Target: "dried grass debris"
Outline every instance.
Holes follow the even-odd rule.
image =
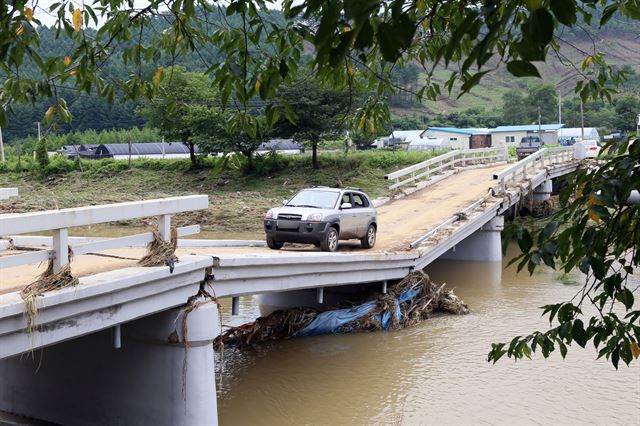
[[[176,262],[179,260],[175,254],[178,242],[177,229],[172,227],[170,241],[165,241],[162,237],[157,229],[152,230],[153,235],[153,239],[147,246],[147,253],[137,262],[141,266],[157,266],[168,265]]]
[[[21,290],[20,295],[24,302],[24,313],[27,319],[27,333],[31,334],[34,330],[34,326],[38,311],[38,298],[48,291],[77,286],[79,282],[78,279],[71,274],[70,264],[64,265],[58,272],[54,272],[54,264],[53,259],[48,261],[47,269],[34,281]],[[69,260],[71,260],[71,250],[70,252]]]

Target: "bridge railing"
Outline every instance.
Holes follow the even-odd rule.
[[[454,150],[427,160],[391,173],[384,176],[385,179],[395,181],[388,189],[394,189],[405,185],[414,183],[419,180],[427,179],[433,174],[448,168],[452,168],[457,165],[480,164],[506,160],[505,155],[498,147],[492,148],[482,148],[474,149]]]
[[[494,180],[500,180],[499,189],[503,191],[510,185],[514,184],[520,180],[525,180],[532,176],[535,172],[543,169],[544,167],[555,164],[572,161],[574,157],[573,147],[553,147],[551,148],[544,148],[528,156],[509,167],[505,169],[501,172],[493,175]]]
[[[45,231],[53,231],[53,248],[49,250],[42,250],[0,257],[0,269],[54,259],[54,271],[57,271],[69,262],[68,251],[69,245],[68,228],[156,216],[158,221],[158,230],[162,238],[168,241],[171,235],[171,214],[204,209],[208,208],[208,196],[203,195],[177,197],[102,205],[27,213],[0,215],[0,234],[5,236]],[[79,255],[147,243],[153,241],[153,233],[147,233],[79,244],[72,247],[74,255]],[[200,229],[198,225],[177,228],[178,236],[184,236],[199,233]]]

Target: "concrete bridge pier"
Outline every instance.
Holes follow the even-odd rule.
[[[501,232],[504,228],[504,216],[496,216],[478,230],[448,251],[443,254],[439,259],[448,260],[490,262],[502,262]]]
[[[120,329],[106,330],[39,350],[0,361],[0,410],[66,425],[139,425],[143,424],[164,425],[217,425],[217,410],[214,365],[213,340],[220,332],[218,308],[214,302],[204,302],[187,315],[186,325],[189,347],[185,351],[182,336],[184,314],[182,309],[173,309],[122,325]]]
[[[535,204],[540,203],[544,201],[549,200],[553,191],[553,182],[551,179],[547,179],[533,190],[533,194],[528,194],[525,198],[525,205],[531,201]]]

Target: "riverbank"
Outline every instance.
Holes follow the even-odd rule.
[[[253,172],[242,171],[242,165],[230,161],[223,165],[220,160],[208,158],[200,168],[191,168],[188,160],[135,160],[129,165],[127,161],[104,160],[83,162],[82,171],[78,165],[57,167],[52,174],[45,176],[36,169],[24,167],[18,172],[10,168],[0,171],[0,187],[17,187],[21,196],[0,202],[0,213],[14,213],[167,197],[192,194],[208,194],[211,202],[208,210],[176,216],[177,225],[200,223],[204,232],[219,232],[251,235],[262,231],[262,220],[267,210],[276,206],[302,188],[318,185],[361,188],[373,198],[389,195],[388,182],[384,178],[385,174],[432,157],[441,152],[411,152],[367,151],[348,153],[324,153],[320,155],[321,167],[318,171],[311,167],[310,156],[268,156],[256,159]],[[145,228],[145,222],[130,221],[116,224]],[[101,227],[100,232],[106,236],[111,233]]]

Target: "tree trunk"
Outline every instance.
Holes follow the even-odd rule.
[[[195,168],[197,161],[195,153],[195,144],[191,143],[187,143],[188,149],[189,147],[190,159],[193,167],[194,166]]]
[[[318,155],[317,151],[318,147],[318,142],[316,141],[317,142],[312,142],[312,165],[314,169],[318,169],[320,168],[318,160]]]
[[[246,155],[247,159],[247,169],[248,171],[252,171],[253,169],[253,160],[252,151],[248,151],[244,153]]]

